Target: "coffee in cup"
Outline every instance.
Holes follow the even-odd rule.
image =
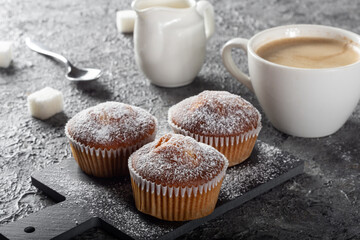
[[[360,57],[358,48],[351,40],[347,39],[337,40],[338,39],[311,37],[295,37],[293,38],[286,38],[272,41],[261,46],[256,50],[256,54],[268,61],[279,64],[292,67],[317,69],[315,68],[333,68],[348,65],[357,62]]]

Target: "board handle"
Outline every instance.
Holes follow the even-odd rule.
[[[55,239],[69,239],[82,233],[87,230],[101,225],[100,219],[89,215],[82,209],[77,209],[72,206],[68,205],[67,201],[66,201],[41,210],[24,218],[8,224],[6,224],[0,227],[0,239],[9,239],[13,240],[22,239],[36,240]],[[68,212],[71,208],[72,212]]]
[[[73,201],[65,201],[31,214],[24,218],[8,224],[6,224],[0,227],[0,240],[50,240],[48,239],[57,240],[66,240],[71,239],[95,227],[100,228],[111,235],[119,237],[119,239],[133,239],[107,222],[98,217],[89,214],[86,206],[75,205]]]

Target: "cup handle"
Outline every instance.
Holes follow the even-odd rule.
[[[243,38],[236,38],[227,42],[223,47],[221,51],[223,63],[227,70],[240,82],[253,92],[254,92],[254,90],[249,76],[242,72],[236,65],[231,55],[231,49],[234,48],[239,48],[243,50],[247,53],[247,46],[248,40]]]
[[[209,39],[213,34],[215,30],[214,13],[214,9],[212,5],[212,4],[207,1],[202,0],[197,3],[196,8],[197,12],[204,18],[205,28],[206,39]]]

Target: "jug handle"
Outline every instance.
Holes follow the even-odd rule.
[[[205,25],[205,30],[206,38],[209,39],[213,34],[215,29],[214,14],[214,9],[212,5],[212,4],[207,1],[202,0],[198,2],[196,6],[196,9],[201,16],[203,16]]]

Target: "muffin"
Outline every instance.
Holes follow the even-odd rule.
[[[80,167],[87,174],[98,177],[112,177],[129,175],[127,164],[128,157],[136,150],[155,139],[157,124],[156,118],[149,113],[141,108],[118,102],[105,102],[81,111],[68,121],[65,127],[65,133],[69,140],[73,156]]]
[[[242,162],[250,156],[261,128],[261,116],[258,110],[248,102],[239,96],[225,91],[204,91],[198,95],[187,98],[170,108],[168,115],[168,122],[174,132],[195,138],[196,140],[210,145],[214,147],[226,156],[229,161],[229,166],[233,166]]]
[[[131,155],[128,162],[133,193],[137,209],[142,212],[164,220],[173,221],[185,221],[200,218],[208,215],[212,213],[216,204],[221,186],[228,164],[228,160],[219,152],[214,148],[208,145],[198,142],[192,138],[177,134],[170,133],[165,135],[159,139],[142,147]]]

